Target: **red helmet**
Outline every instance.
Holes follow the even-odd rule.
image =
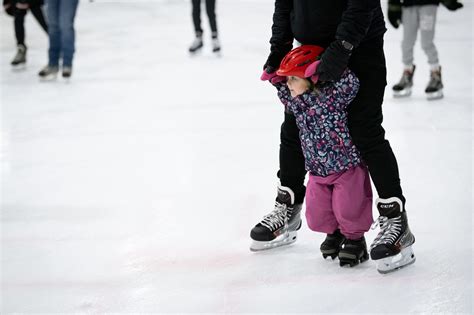
[[[313,45],[303,45],[292,50],[284,57],[276,74],[280,76],[295,76],[303,78],[306,76],[304,74],[307,67],[312,63],[318,59],[318,58],[324,50],[322,47]]]

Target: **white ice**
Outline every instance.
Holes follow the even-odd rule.
[[[1,133],[1,313],[195,313],[461,313],[472,313],[473,230],[472,209],[473,3],[465,0],[465,9],[453,13],[440,6],[436,39],[443,68],[446,98],[428,102],[423,92],[430,72],[418,42],[416,49],[417,72],[413,97],[394,100],[389,88],[401,75],[400,31],[389,27],[386,37],[386,51],[389,74],[384,107],[386,133],[398,159],[411,227],[415,235],[416,264],[388,275],[377,274],[373,260],[353,268],[340,268],[336,261],[322,260],[318,247],[324,237],[303,226],[297,242],[292,246],[262,253],[249,252],[249,231],[273,206],[277,181],[279,130],[284,114],[272,87],[258,79],[268,52],[273,1],[218,1],[217,11],[223,47],[221,59],[210,53],[207,18],[203,15],[207,48],[201,56],[189,57],[186,46],[193,40],[190,1],[81,1],[77,18],[77,52],[72,82],[40,83],[36,74],[46,62],[47,39],[30,14],[27,19],[28,68],[21,72],[11,71],[9,63],[15,52],[12,18],[0,15],[1,35],[0,56],[2,124]],[[370,244],[377,231],[366,234]]]

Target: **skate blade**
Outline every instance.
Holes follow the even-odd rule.
[[[430,93],[426,93],[428,101],[429,100],[436,100],[440,99],[444,97],[443,90],[438,90],[440,91]]]
[[[362,256],[358,258],[354,255],[343,253],[339,253],[340,267],[343,267],[348,265],[349,267],[353,267],[368,260],[369,256],[367,252],[365,252]]]
[[[55,81],[57,78],[57,74],[50,74],[52,75],[43,76],[45,77],[40,77],[40,81],[43,82],[48,82]]]
[[[381,259],[376,261],[377,268],[378,272],[382,274],[386,274],[397,270],[412,264],[417,260],[412,249],[410,245],[409,247],[405,248],[397,255]]]
[[[13,73],[14,72],[18,72],[26,70],[26,63],[20,63],[22,64],[15,65],[11,65]]]
[[[255,241],[254,239],[250,247],[250,250],[254,252],[263,251],[276,248],[279,247],[289,245],[293,243],[297,240],[297,233],[296,231],[292,231],[287,234],[282,235],[271,241],[266,242],[264,241]]]
[[[396,98],[401,98],[411,96],[412,92],[412,89],[410,88],[399,91],[393,91],[393,96]]]

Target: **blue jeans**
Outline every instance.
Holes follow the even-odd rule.
[[[48,25],[49,29],[49,59],[48,66],[58,66],[61,56],[63,61],[62,66],[72,67],[72,62],[75,49],[75,39],[74,20],[79,0],[46,0],[47,8]]]

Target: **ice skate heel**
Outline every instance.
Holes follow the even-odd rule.
[[[412,264],[417,260],[413,252],[412,245],[401,250],[399,254],[382,259],[376,260],[377,271],[382,274],[384,274],[392,272]]]
[[[320,250],[324,259],[328,257],[330,257],[334,260],[338,255],[341,247],[345,240],[345,237],[340,232],[338,228],[334,233],[330,234],[327,234],[326,238],[323,242],[320,247]]]
[[[270,213],[264,216],[263,220],[259,223],[251,230],[250,235],[252,242],[250,246],[250,251],[261,251],[292,244],[297,240],[297,232],[301,227],[302,223],[301,216],[301,212],[302,204],[294,204],[295,197],[293,192],[289,187],[279,186],[274,210]]]
[[[353,240],[347,239],[342,246],[340,251],[338,255],[341,267],[348,265],[349,267],[353,267],[369,259],[369,255],[367,251],[367,247],[364,236],[363,238],[357,240]]]

